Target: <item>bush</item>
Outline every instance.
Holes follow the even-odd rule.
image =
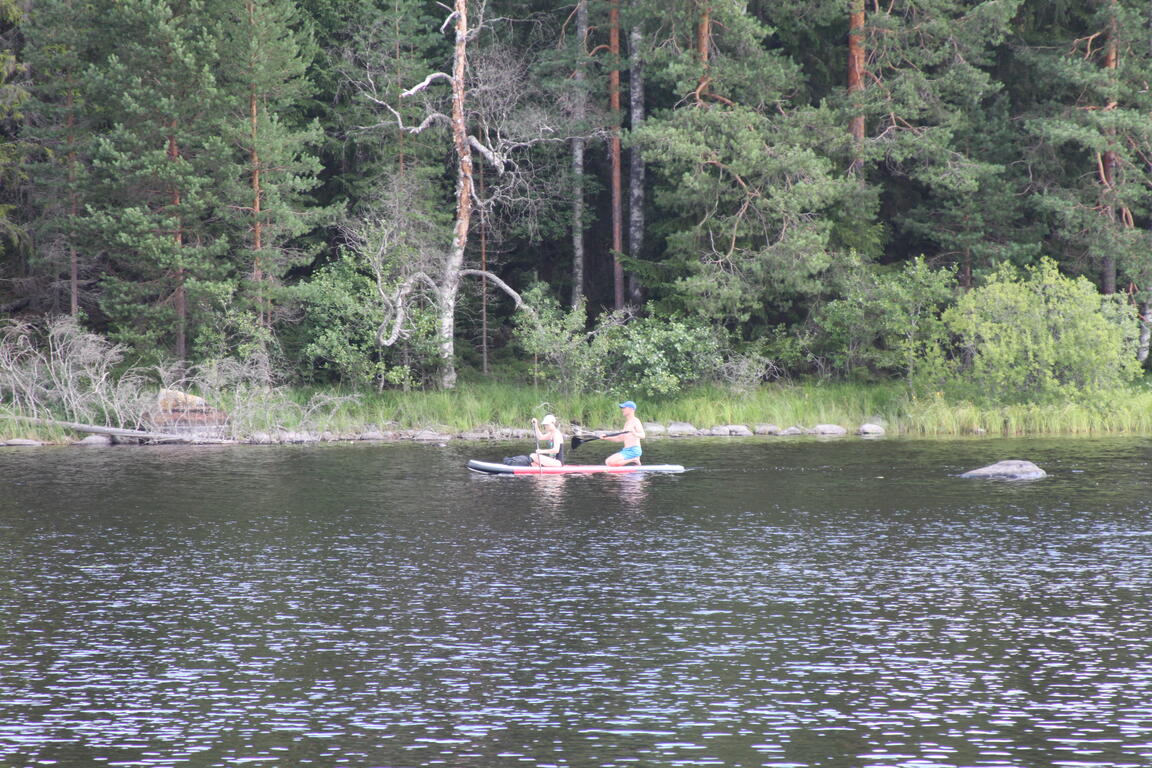
[[[685,386],[703,381],[716,371],[721,363],[720,344],[714,332],[677,318],[651,317],[637,318],[627,311],[607,313],[588,331],[583,304],[569,310],[563,310],[542,285],[535,285],[521,295],[531,309],[517,316],[516,340],[527,353],[539,356],[550,369],[547,379],[563,392],[602,392],[633,396],[653,396],[671,394]]]
[[[343,252],[339,260],[320,268],[311,279],[295,289],[304,311],[303,322],[297,330],[302,339],[299,355],[307,365],[345,384],[361,387],[411,386],[436,363],[422,367],[418,361],[435,361],[438,354],[432,342],[434,332],[432,312],[421,306],[412,312],[413,332],[392,348],[382,348],[377,341],[377,330],[386,320],[375,281],[357,264],[351,253]]]
[[[871,374],[892,374],[911,378],[920,373],[925,364],[937,358],[937,350],[945,337],[941,314],[954,298],[955,275],[952,270],[932,269],[920,258],[905,265],[900,271],[887,274],[870,271],[860,274],[851,284],[843,298],[831,301],[815,314],[817,348],[832,370],[851,375],[866,371]]]
[[[969,292],[944,314],[944,323],[959,340],[960,354],[951,364],[952,377],[949,386],[960,394],[1007,403],[1081,398],[1130,383],[1141,373],[1136,357],[1137,324],[1134,310],[1117,297],[1102,297],[1087,279],[1062,277],[1054,263],[1046,259],[1020,276],[1011,266],[1002,266],[984,285]]]

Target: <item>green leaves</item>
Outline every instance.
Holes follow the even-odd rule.
[[[1046,260],[1020,274],[1005,266],[983,286],[967,293],[943,317],[948,329],[958,337],[963,354],[953,363],[954,383],[960,383],[973,398],[1007,403],[1081,398],[1132,382],[1141,372],[1135,356],[1135,319],[1132,307],[1101,296],[1085,278],[1064,278],[1053,262]]]
[[[572,309],[561,309],[543,284],[537,284],[521,295],[532,311],[518,314],[516,324],[516,341],[527,352],[543,361],[547,370],[546,382],[562,392],[603,392],[621,396],[628,395],[655,396],[671,394],[686,386],[707,380],[721,363],[721,344],[714,331],[681,318],[661,317],[632,318],[626,311],[603,315],[590,331],[585,328],[585,308],[583,303]]]

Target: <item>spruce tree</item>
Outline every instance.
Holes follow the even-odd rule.
[[[25,233],[16,220],[15,209],[18,199],[13,193],[23,180],[21,165],[25,148],[18,137],[22,112],[28,93],[22,82],[25,66],[17,54],[15,40],[19,35],[20,9],[13,0],[0,0],[0,256],[14,261],[14,254],[25,246]]]
[[[23,26],[26,53],[32,84],[23,137],[36,149],[29,154],[27,189],[29,215],[36,242],[36,269],[54,285],[67,285],[66,291],[53,291],[53,297],[67,296],[66,302],[54,301],[56,307],[76,316],[82,308],[90,313],[97,311],[94,285],[98,278],[97,261],[90,256],[95,249],[77,224],[88,201],[90,156],[96,126],[90,107],[84,79],[96,53],[95,26],[91,5],[73,0],[44,0],[34,5]]]

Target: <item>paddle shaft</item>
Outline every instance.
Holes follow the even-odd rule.
[[[627,429],[622,431],[614,432],[603,435],[594,435],[586,437],[574,436],[571,441],[571,446],[572,450],[576,450],[583,443],[608,437],[616,436],[627,433]]]

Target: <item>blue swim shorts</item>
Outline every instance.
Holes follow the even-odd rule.
[[[623,448],[620,452],[623,458],[630,460],[640,458],[642,451],[640,446],[630,446]]]

